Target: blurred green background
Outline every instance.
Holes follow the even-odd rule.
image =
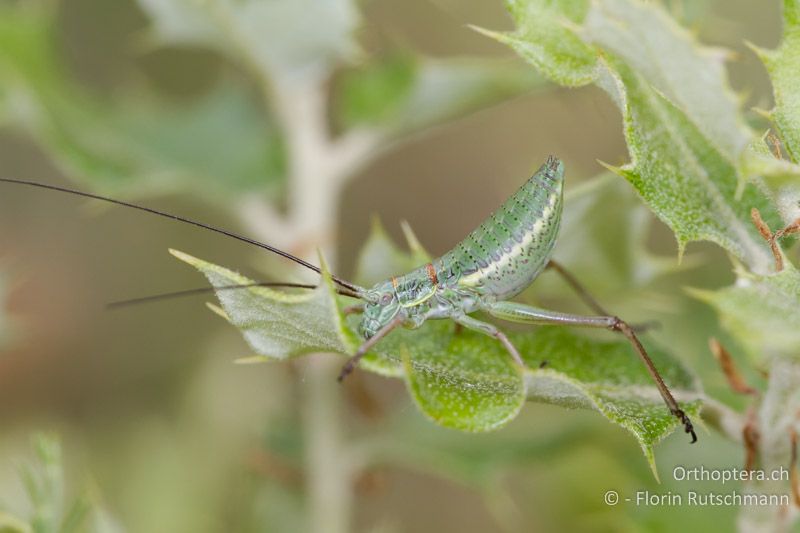
[[[100,209],[68,196],[5,186],[0,191],[0,258],[7,320],[0,365],[0,508],[25,516],[29,505],[16,469],[31,457],[29,435],[45,429],[62,435],[68,487],[74,492],[85,486],[125,531],[302,531],[305,527],[302,410],[308,360],[244,367],[231,362],[251,352],[237,331],[209,313],[200,297],[109,312],[103,306],[108,301],[203,285],[202,278],[166,253],[170,246],[259,277],[277,263],[234,241],[124,209]],[[671,479],[674,465],[741,466],[743,449],[715,434],[701,431],[699,444],[688,448],[683,434],[673,435],[656,449],[662,484],[655,482],[635,440],[594,413],[531,404],[507,427],[494,434],[470,435],[436,427],[415,410],[401,382],[362,373],[340,390],[346,401],[342,432],[365,441],[384,439],[392,451],[354,482],[354,531],[670,531],[733,528],[737,508],[605,506],[602,495],[610,488],[627,494],[641,489],[686,491],[687,485]],[[596,160],[619,164],[627,158],[618,112],[605,94],[593,87],[565,90],[533,81],[532,89],[419,131],[392,146],[348,181],[334,230],[340,275],[350,276],[375,213],[399,242],[399,221],[408,220],[425,246],[435,255],[446,250],[471,230],[552,152],[567,162],[569,190],[603,170]],[[151,22],[135,1],[63,0],[55,4],[56,21],[50,36],[59,66],[91,99],[106,100],[142,87],[168,110],[198,100],[225,81],[251,88],[246,72],[217,53],[189,47],[154,47],[143,38]],[[398,53],[440,58],[467,56],[493,60],[529,70],[505,48],[468,29],[467,23],[500,30],[511,26],[501,2],[440,0],[373,0],[361,4],[363,18],[356,35],[365,55],[383,57]],[[657,278],[643,292],[623,292],[599,275],[584,280],[630,321],[655,318],[665,323],[656,338],[669,340],[672,350],[700,377],[705,389],[737,406],[705,345],[709,336],[721,335],[711,310],[683,295],[682,286],[720,288],[733,280],[725,254],[711,246],[691,244],[685,267]],[[730,78],[749,106],[770,107],[770,89],[763,69],[743,41],[773,48],[780,38],[779,6],[772,2],[710,1],[668,3],[669,9],[705,42],[734,50]],[[171,185],[168,190],[121,191],[143,203],[244,232],[232,197]],[[0,176],[74,185],[34,136],[11,127],[0,130]],[[647,246],[654,253],[675,257],[674,237],[658,222],[648,229]],[[542,291],[541,298],[554,307],[581,309],[567,294]],[[598,205],[596,217],[612,216],[615,204]],[[331,81],[331,98],[347,68],[341,68]],[[614,237],[609,234],[606,253],[614,258]],[[1,5],[15,9],[26,3],[3,0]]]

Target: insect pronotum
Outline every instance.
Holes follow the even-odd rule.
[[[331,276],[339,294],[362,300],[362,304],[350,307],[348,311],[361,313],[359,332],[365,340],[343,367],[339,377],[340,381],[354,369],[362,357],[377,343],[397,327],[417,328],[430,319],[449,319],[464,327],[496,338],[505,348],[516,363],[525,366],[520,354],[504,333],[494,325],[469,316],[479,310],[501,320],[533,325],[558,325],[608,329],[622,334],[628,339],[654,381],[670,413],[680,420],[694,443],[697,439],[692,423],[670,392],[632,327],[621,319],[606,312],[564,267],[549,259],[559,231],[563,200],[564,167],[560,160],[551,155],[543,166],[476,229],[444,255],[404,275],[392,277],[367,289],[335,276]],[[581,315],[546,310],[508,300],[523,291],[547,267],[558,272],[597,314]],[[0,178],[0,182],[18,184],[47,189],[99,200],[143,211],[216,232],[273,252],[320,274],[320,268],[280,249],[229,231],[155,209],[98,195],[33,181]],[[194,289],[115,303],[120,305],[201,292],[214,289]],[[314,285],[286,283],[256,283],[260,285],[310,288]],[[241,289],[244,285],[234,285],[220,290]]]

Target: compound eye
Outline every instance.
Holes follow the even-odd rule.
[[[389,304],[392,300],[393,298],[391,294],[386,294],[382,296],[381,301],[382,304],[385,305]]]
[[[374,293],[367,293],[364,295],[364,299],[371,304],[377,304],[379,301],[379,297]]]

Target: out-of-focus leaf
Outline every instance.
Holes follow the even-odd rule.
[[[723,325],[742,345],[755,360],[781,354],[794,358],[800,357],[798,350],[800,346],[800,274],[792,265],[787,265],[784,270],[776,274],[763,276],[741,273],[735,285],[716,291],[704,291],[693,289],[692,293],[716,308]]]
[[[84,531],[84,526],[92,510],[92,502],[85,496],[80,496],[74,501],[69,509],[65,513],[60,526],[59,533],[76,533]]]
[[[220,86],[201,100],[181,109],[163,108],[156,104],[144,103],[138,106],[134,103],[110,125],[121,137],[118,141],[127,143],[129,154],[140,162],[141,167],[125,171],[143,181],[146,175],[156,175],[152,180],[162,183],[174,182],[185,189],[216,190],[235,193],[256,190],[278,193],[285,171],[283,145],[279,135],[264,118],[262,111],[249,94],[237,86]]]
[[[84,522],[90,508],[83,498],[79,498],[70,509],[66,511],[64,480],[61,446],[58,437],[42,434],[34,436],[33,445],[38,464],[29,465],[20,470],[33,508],[31,520],[31,530],[35,532],[73,532]]]
[[[800,0],[783,0],[784,33],[782,43],[776,50],[755,49],[767,68],[773,87],[775,102],[775,108],[768,114],[774,122],[783,141],[787,152],[795,163],[800,163]]]
[[[513,63],[475,58],[439,59],[415,58],[409,55],[396,55],[344,73],[337,84],[335,110],[337,122],[347,129],[357,126],[378,127],[391,136],[410,133],[475,109],[541,86],[544,81],[534,74],[521,69]]]
[[[568,407],[593,408],[634,434],[651,463],[653,445],[672,431],[679,424],[665,407],[645,370],[625,340],[598,342],[562,328],[537,328],[522,332],[510,332],[509,336],[525,358],[528,367],[521,373],[502,345],[492,338],[470,331],[457,332],[450,320],[429,321],[417,330],[398,329],[383,339],[363,361],[362,368],[391,376],[404,376],[413,398],[422,412],[441,425],[472,431],[485,431],[497,428],[514,418],[526,398]],[[218,297],[231,321],[240,327],[253,348],[267,358],[281,359],[315,350],[352,354],[357,344],[358,316],[341,317],[332,285],[326,275],[320,287],[312,293],[296,296],[260,288],[237,291],[218,291]],[[688,413],[696,414],[699,408],[699,393],[691,376],[677,361],[659,350],[652,350],[656,365],[681,399]],[[220,267],[177,253],[178,257],[201,270],[216,287],[249,282],[246,278]],[[372,253],[361,256],[367,261],[375,257]],[[385,239],[379,233],[372,240]],[[545,368],[539,368],[543,361],[549,362]],[[386,256],[399,256],[396,250]]]
[[[501,33],[479,28],[477,30],[511,47],[524,59],[532,64],[546,77],[559,84],[569,86],[579,86],[592,82],[596,76],[597,55],[595,50],[580,39],[569,27],[582,23],[590,7],[589,0],[507,0],[506,5],[517,26],[515,32]]]
[[[123,531],[109,513],[96,504],[88,491],[79,495],[70,503],[67,499],[67,489],[65,480],[60,439],[53,434],[36,434],[32,439],[32,446],[36,461],[22,466],[20,472],[30,503],[30,518],[27,522],[7,513],[0,511],[0,533],[75,533],[89,531],[96,533],[119,533]]]
[[[626,289],[639,290],[658,276],[684,268],[687,264],[679,265],[673,256],[659,256],[652,253],[647,246],[648,233],[653,217],[642,203],[631,186],[610,173],[604,173],[567,191],[558,244],[554,251],[554,258],[564,264],[580,279],[589,279],[594,282],[593,293],[598,285],[606,288],[605,292],[616,292]]]
[[[151,16],[154,36],[161,43],[201,45],[220,51],[243,65],[257,68],[259,76],[271,76],[282,79],[324,74],[337,63],[352,56],[357,48],[351,36],[361,20],[355,2],[348,0],[210,0],[206,1],[186,0],[139,0],[139,5]]]
[[[400,109],[411,93],[418,74],[418,65],[412,57],[407,55],[395,55],[382,61],[378,61],[344,73],[339,81],[336,90],[338,96],[337,107],[338,121],[348,128],[362,124],[377,124],[397,118],[400,114]]]
[[[21,472],[33,509],[31,524],[33,531],[55,531],[60,523],[64,505],[64,488],[63,469],[60,442],[55,436],[41,434],[34,436],[33,445],[38,464],[24,467]]]
[[[0,348],[4,347],[12,334],[11,318],[9,316],[5,306],[7,293],[6,280],[1,274],[0,276]]]
[[[789,224],[800,218],[800,165],[782,158],[776,157],[765,142],[767,138],[755,139],[742,154],[742,166],[744,175],[761,177],[767,189],[770,193],[784,224]],[[740,187],[744,185],[744,182],[740,182]]]
[[[379,219],[375,217],[372,221],[370,233],[359,254],[356,278],[357,282],[369,286],[393,276],[407,272],[427,262],[430,258],[429,254],[422,248],[408,225],[404,224],[403,228],[406,235],[407,244],[409,248],[408,252],[399,249],[389,237]]]
[[[24,521],[14,516],[1,511],[0,512],[0,533],[32,533],[31,527]]]
[[[112,102],[92,97],[71,81],[59,67],[51,42],[52,28],[51,14],[37,10],[19,10],[6,6],[0,10],[0,85],[6,93],[5,119],[32,132],[69,176],[88,183],[95,189],[113,192],[147,192],[180,188],[217,197],[220,192],[279,191],[284,171],[284,156],[281,138],[254,97],[242,88],[224,84],[195,102],[179,106],[162,104],[149,95],[127,94]]]

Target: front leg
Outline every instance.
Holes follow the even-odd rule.
[[[355,369],[361,358],[380,340],[387,335],[393,330],[402,324],[404,319],[400,316],[397,316],[380,329],[370,338],[363,342],[354,355],[349,358],[343,366],[337,379],[340,382]]]
[[[491,315],[504,320],[520,323],[542,325],[558,325],[597,328],[604,328],[621,333],[630,341],[655,383],[670,412],[682,422],[686,432],[692,436],[692,443],[697,440],[691,421],[678,404],[661,377],[658,371],[631,327],[626,322],[615,316],[586,316],[550,311],[518,303],[502,301],[489,304],[483,308]]]

